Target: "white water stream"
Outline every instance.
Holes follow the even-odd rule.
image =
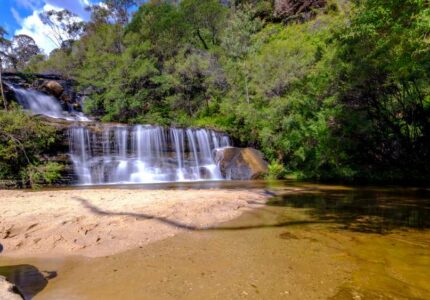
[[[206,129],[176,128],[165,128],[157,126],[143,125],[132,126],[104,124],[96,129],[91,129],[87,126],[71,124],[68,130],[69,146],[69,154],[78,182],[85,185],[104,184],[165,182],[211,180],[220,180],[224,179],[214,160],[214,151],[219,148],[230,146],[230,138],[225,134]],[[91,121],[81,113],[64,111],[57,99],[34,90],[10,86],[14,92],[19,103],[34,114],[39,114],[70,121]]]
[[[227,135],[206,129],[193,129],[173,128],[165,129],[158,126],[138,125],[136,126],[118,126],[104,127],[102,132],[94,132],[84,127],[70,127],[69,132],[70,154],[77,175],[81,184],[149,183],[160,182],[211,180],[224,180],[219,169],[214,160],[214,152],[216,148],[229,146],[230,142]]]

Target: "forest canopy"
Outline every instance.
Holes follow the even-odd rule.
[[[69,12],[49,12],[41,19],[53,27],[53,36],[59,47],[47,56],[43,55],[29,36],[16,36],[10,41],[4,38],[4,31],[0,29],[0,54],[4,68],[17,71],[56,74],[75,79],[87,96],[84,103],[85,112],[106,121],[184,126],[205,126],[228,132],[238,145],[258,147],[271,162],[272,177],[294,176],[300,178],[362,180],[425,180],[430,170],[430,6],[426,0],[364,0],[358,1],[330,0],[268,0],[264,1],[242,0],[191,0],[173,1],[153,0],[142,4],[131,0],[111,0],[106,5],[89,7],[91,18],[88,22],[79,21]]]

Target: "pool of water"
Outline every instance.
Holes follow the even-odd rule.
[[[290,181],[275,181],[255,180],[249,181],[245,180],[241,181],[237,180],[212,180],[208,181],[203,180],[199,181],[150,183],[143,184],[139,183],[133,184],[113,184],[91,185],[81,185],[57,187],[47,187],[39,189],[38,191],[74,190],[84,190],[91,189],[89,190],[106,189],[129,189],[136,190],[134,189],[157,190],[167,190],[210,189],[245,189],[280,188],[288,186],[289,187],[293,186],[297,183]],[[29,192],[34,192],[34,190],[28,189]]]
[[[273,195],[263,207],[245,213],[237,219],[206,230],[188,232],[147,246],[111,256],[98,258],[69,257],[52,259],[14,259],[0,258],[0,266],[32,265],[49,280],[40,288],[33,288],[34,293],[28,292],[28,296],[40,299],[242,299],[430,299],[430,190],[425,188],[356,187],[308,184],[294,182],[248,182],[244,183],[226,182],[211,183],[161,185],[165,188],[183,189],[196,188],[254,188],[265,189],[267,195]]]

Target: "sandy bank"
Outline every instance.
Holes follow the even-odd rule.
[[[183,231],[204,229],[237,217],[245,211],[264,203],[267,197],[262,190],[135,190],[121,189],[85,189],[75,190],[38,191],[38,192],[0,190],[0,242],[3,249],[2,256],[22,257],[80,255],[96,257],[114,254],[172,236]]]

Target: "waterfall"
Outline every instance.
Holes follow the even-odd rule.
[[[89,119],[85,117],[82,113],[77,112],[72,109],[72,114],[65,111],[56,98],[34,90],[20,88],[14,85],[8,84],[8,87],[12,89],[15,94],[17,100],[20,105],[25,109],[29,110],[34,114],[38,114],[47,116],[52,118],[63,119],[73,121],[73,120],[82,121],[88,121]]]
[[[214,153],[216,149],[229,146],[230,142],[228,135],[207,129],[175,128],[166,129],[160,126],[140,125],[133,126],[105,124],[93,130],[86,126],[78,125],[71,122],[68,130],[69,148],[69,155],[73,165],[74,173],[80,184],[86,185],[99,184],[132,183],[173,182],[209,180],[220,180],[224,179],[214,159]],[[37,91],[8,85],[14,92],[19,103],[26,109],[35,114],[40,114],[55,118],[59,118],[71,121],[90,121],[81,113],[64,111],[57,99]]]
[[[221,173],[214,160],[214,149],[221,147],[226,147],[230,145],[230,138],[225,134],[206,129],[176,128],[164,129],[163,127],[146,125],[128,126],[112,126],[106,125],[101,130],[93,131],[86,127],[80,126],[74,126],[69,129],[70,157],[80,184],[96,184],[138,183],[210,180],[223,180]]]

